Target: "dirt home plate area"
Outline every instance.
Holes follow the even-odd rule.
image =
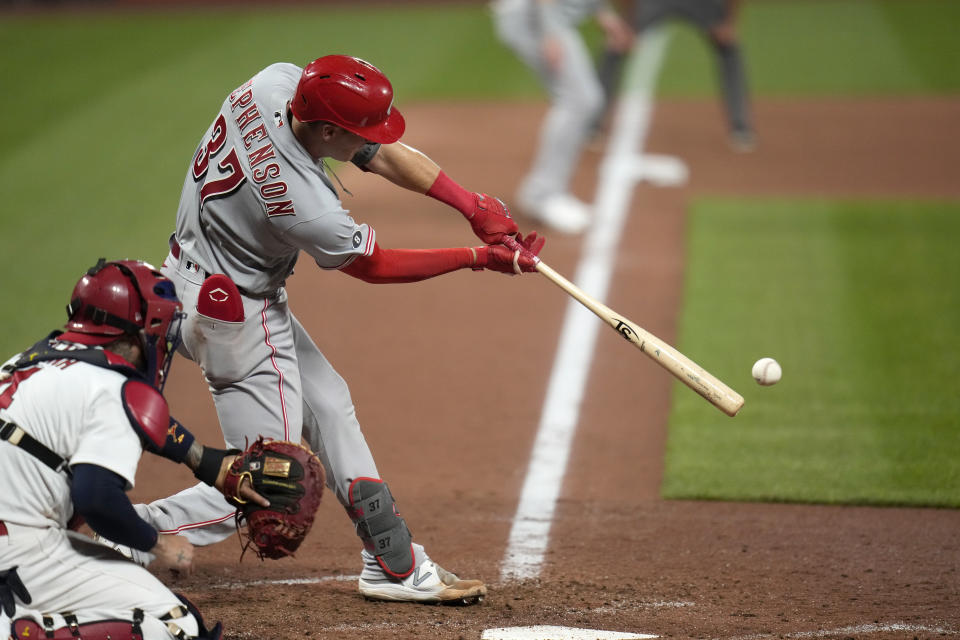
[[[295,558],[262,562],[250,553],[243,557],[236,537],[197,551],[197,572],[188,578],[160,577],[193,599],[209,620],[223,620],[227,639],[382,638],[508,639],[693,638],[752,640],[771,638],[932,638],[960,636],[960,511],[948,510],[666,501],[659,497],[672,377],[606,329],[599,334],[540,576],[522,581],[502,581],[500,574],[569,298],[539,275],[517,278],[467,271],[419,284],[375,287],[302,261],[289,286],[293,309],[349,384],[366,437],[416,539],[444,568],[488,583],[488,598],[476,607],[447,607],[367,602],[356,592],[361,549],[344,510],[326,494],[316,524]],[[736,155],[727,149],[715,100],[658,102],[645,150],[682,159],[690,173],[684,185],[662,187],[640,184],[634,191],[605,302],[673,345],[685,260],[683,239],[687,204],[699,194],[954,198],[960,197],[960,100],[758,100],[756,108],[760,144],[754,154]],[[509,198],[529,160],[545,104],[405,104],[409,145],[423,149],[468,187]],[[477,242],[458,214],[345,166],[339,176],[355,196],[343,199],[359,220],[370,223],[384,247],[469,246]],[[208,442],[221,442],[211,402],[196,367],[178,358],[168,392],[175,415]],[[188,471],[145,456],[133,500],[154,499],[194,483]],[[581,256],[582,239],[543,231],[548,239],[543,258],[561,273],[572,275]],[[575,191],[593,199],[600,153],[589,152],[580,169]],[[518,215],[522,231],[536,228]],[[739,389],[748,398],[763,388]]]

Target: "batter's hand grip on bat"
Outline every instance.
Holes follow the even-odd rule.
[[[538,271],[549,279],[609,325],[646,355],[712,404],[729,416],[735,416],[745,403],[743,397],[738,393],[674,348],[639,326],[588,295],[541,260],[537,260],[536,267]],[[522,250],[521,246],[512,237],[505,237],[503,244],[512,250]]]

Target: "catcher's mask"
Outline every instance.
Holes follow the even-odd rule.
[[[330,55],[316,59],[304,68],[291,104],[292,113],[302,122],[326,121],[339,126],[372,142],[387,144],[397,141],[403,134],[405,127],[405,120],[398,110],[393,108],[393,91],[391,83],[381,71],[371,64],[358,58],[342,55]]]
[[[138,336],[143,351],[145,364],[143,373],[149,382],[162,391],[174,353],[179,343],[182,306],[177,297],[173,283],[152,266],[142,261],[126,260],[108,262],[102,258],[77,282],[67,308],[68,320],[64,337],[89,344],[105,344],[126,335]]]

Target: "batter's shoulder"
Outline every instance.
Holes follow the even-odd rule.
[[[302,73],[302,68],[294,64],[285,62],[278,62],[267,66],[261,72],[257,74],[257,77],[270,80],[277,83],[284,84],[289,84],[292,82],[295,87]]]

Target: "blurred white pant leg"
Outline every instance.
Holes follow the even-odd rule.
[[[498,37],[526,64],[537,74],[550,96],[551,106],[541,126],[537,148],[532,165],[520,188],[520,198],[528,203],[537,202],[551,195],[569,192],[570,182],[584,145],[603,106],[603,92],[591,55],[577,29],[571,25],[555,32],[562,46],[562,65],[556,70],[551,69],[543,57],[539,32],[535,27],[535,20],[524,8],[508,7],[494,12],[495,27]]]

